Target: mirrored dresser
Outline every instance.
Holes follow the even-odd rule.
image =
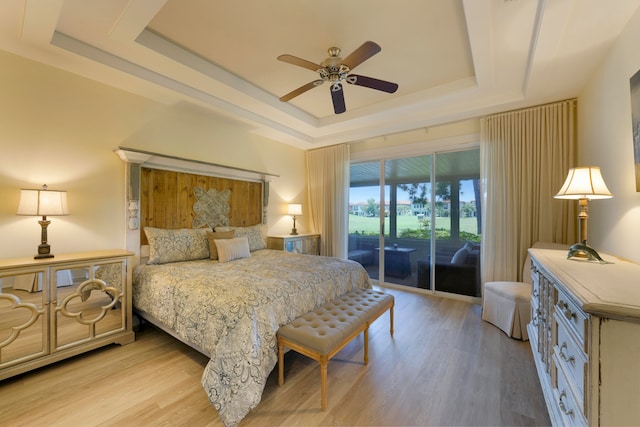
[[[640,425],[640,265],[604,254],[600,255],[611,264],[601,264],[573,258],[567,260],[567,250],[529,249],[532,260],[532,321],[527,327],[538,374],[553,426]]]
[[[131,269],[128,263],[133,253],[121,250],[102,251],[57,255],[53,258],[40,259],[26,258],[0,260],[0,380],[112,343],[124,345],[133,341],[131,297]]]

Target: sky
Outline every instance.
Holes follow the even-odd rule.
[[[379,187],[356,187],[350,189],[350,194],[349,198],[350,202],[366,202],[368,199],[373,197],[375,201],[379,201]],[[471,180],[462,181],[460,201],[468,202],[472,201],[475,199]],[[408,193],[402,190],[398,190],[398,200],[403,201],[410,201]]]

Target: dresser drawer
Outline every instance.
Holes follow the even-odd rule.
[[[557,383],[557,387],[552,391],[555,398],[555,403],[562,419],[562,426],[586,426],[587,422],[584,416],[582,406],[579,402],[584,400],[583,395],[576,396],[577,391],[565,374],[562,368],[560,368],[561,362],[556,354],[554,354],[553,361],[553,368],[556,373]]]
[[[554,318],[556,326],[557,341],[554,347],[554,353],[557,357],[558,363],[563,369],[575,387],[580,396],[584,396],[585,388],[586,370],[588,358],[586,354],[569,331],[569,327],[563,315],[555,313]],[[578,402],[583,409],[584,407],[584,398]]]
[[[557,288],[557,301],[555,305],[555,312],[556,316],[563,316],[570,328],[576,335],[579,340],[579,344],[583,351],[586,351],[585,340],[588,317],[566,294],[561,288]]]

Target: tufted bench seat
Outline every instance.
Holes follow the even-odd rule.
[[[321,369],[321,406],[324,411],[327,405],[326,390],[327,367],[328,361],[360,333],[364,331],[364,364],[368,364],[368,329],[371,323],[388,310],[390,311],[390,333],[393,334],[393,318],[394,296],[385,293],[368,289],[357,289],[329,303],[294,320],[290,323],[279,328],[277,333],[279,374],[278,381],[279,385],[284,385],[284,351],[285,347],[318,361]]]

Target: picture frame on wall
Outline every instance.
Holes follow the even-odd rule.
[[[632,120],[633,140],[634,160],[636,192],[640,192],[640,69],[630,78],[630,91]]]

